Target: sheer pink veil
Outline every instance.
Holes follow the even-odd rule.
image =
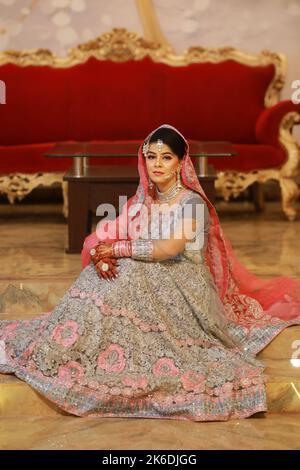
[[[198,193],[206,203],[210,214],[210,226],[205,258],[207,264],[209,268],[223,304],[227,318],[246,326],[261,324],[265,324],[269,317],[271,323],[278,321],[279,318],[287,320],[300,316],[300,281],[295,279],[281,276],[268,280],[259,279],[238,261],[229,241],[223,232],[214,206],[209,200],[201,187],[192,162],[189,155],[189,145],[183,135],[173,126],[164,124],[151,132],[140,146],[138,153],[138,168],[140,179],[136,193],[127,202],[123,207],[120,215],[114,220],[104,220],[99,223],[96,231],[86,237],[82,252],[82,268],[86,267],[90,261],[89,251],[101,241],[110,243],[122,239],[130,239],[127,228],[132,223],[139,224],[141,213],[140,208],[142,204],[149,205],[153,197],[153,193],[148,186],[148,175],[142,150],[144,142],[148,142],[153,132],[162,127],[167,127],[173,129],[185,140],[187,149],[182,161],[181,172],[181,178],[184,186]]]

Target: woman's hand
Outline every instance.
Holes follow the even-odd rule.
[[[113,256],[112,244],[109,244],[104,242],[100,242],[94,249],[95,250],[95,254],[91,257],[94,264],[96,265],[101,259],[109,257],[110,258],[115,259]]]
[[[100,277],[107,280],[112,280],[118,276],[117,268],[118,264],[117,263],[117,259],[115,258],[103,257],[105,258],[100,259],[95,265],[97,272],[99,276]],[[106,263],[109,267],[108,271],[103,271],[103,265],[105,265]]]

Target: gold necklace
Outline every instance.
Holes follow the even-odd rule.
[[[156,186],[156,193],[157,197],[160,202],[167,202],[174,198],[182,188],[178,188],[177,186],[177,182],[175,182],[173,186],[168,189],[168,190],[164,192],[160,192]]]

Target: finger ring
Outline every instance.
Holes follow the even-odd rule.
[[[109,264],[107,263],[103,263],[101,268],[103,272],[104,271],[105,272],[109,270]]]

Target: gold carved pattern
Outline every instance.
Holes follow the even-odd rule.
[[[66,185],[63,181],[63,174],[57,173],[46,173],[38,172],[36,173],[27,174],[21,173],[11,173],[7,175],[0,175],[0,193],[6,194],[10,203],[13,204],[16,199],[21,200],[33,190],[39,186],[50,186],[55,183],[59,183],[63,185],[63,199],[64,197],[63,212],[64,216],[67,217],[68,203]]]
[[[46,65],[54,67],[68,67],[85,62],[92,56],[100,60],[110,60],[120,62],[131,60],[140,60],[148,56],[154,61],[163,63],[173,66],[183,66],[192,63],[218,63],[228,60],[232,60],[250,66],[265,66],[273,63],[275,70],[274,77],[268,88],[265,97],[265,106],[269,107],[277,103],[280,98],[280,93],[285,81],[287,66],[286,57],[282,54],[264,50],[259,54],[249,54],[228,46],[216,48],[191,47],[181,54],[176,54],[168,44],[162,44],[144,39],[134,32],[128,31],[124,28],[115,28],[94,39],[70,49],[65,57],[57,56],[47,49],[37,49],[20,51],[8,50],[0,53],[0,65],[11,63],[21,66],[34,65]],[[294,219],[295,215],[294,202],[298,195],[298,189],[296,184],[291,178],[297,175],[299,163],[299,148],[291,133],[293,125],[299,122],[299,115],[295,113],[289,113],[284,118],[280,127],[280,141],[286,151],[287,159],[282,168],[253,171],[248,173],[228,172],[219,172],[216,187],[227,200],[231,195],[236,196],[253,183],[262,182],[272,179],[278,180],[282,191],[283,209],[290,220]]]

